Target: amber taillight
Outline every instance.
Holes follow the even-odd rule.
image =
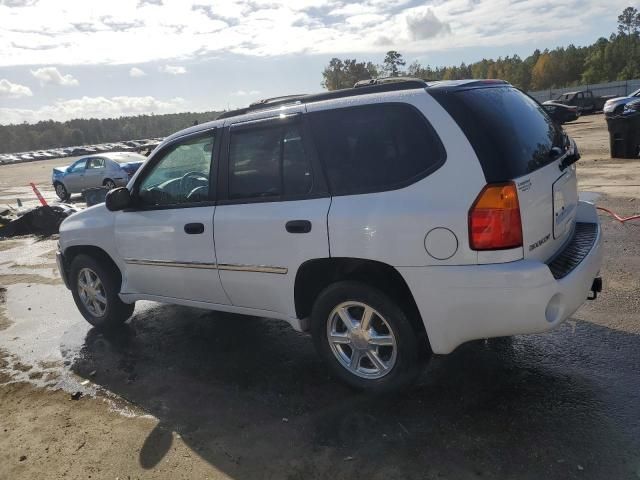
[[[508,183],[490,184],[484,187],[473,204],[469,212],[469,229],[470,245],[473,250],[494,250],[514,248],[522,246],[522,228],[517,190],[513,181]]]

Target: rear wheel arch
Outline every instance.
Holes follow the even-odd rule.
[[[422,336],[427,337],[426,331],[413,295],[408,285],[400,273],[392,266],[382,262],[366,259],[342,257],[336,258],[321,258],[309,260],[301,265],[296,274],[294,292],[296,316],[301,319],[309,317],[316,299],[321,292],[330,285],[337,282],[346,280],[360,282],[375,287],[390,296],[405,313],[412,323],[417,333]]]

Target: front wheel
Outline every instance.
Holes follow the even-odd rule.
[[[65,201],[69,199],[71,197],[70,196],[66,188],[63,184],[58,182],[54,186],[56,194],[59,198],[61,201]]]
[[[104,182],[103,186],[107,188],[109,191],[115,189],[116,187],[116,185],[114,181],[110,179],[106,179]]]
[[[109,265],[90,256],[81,253],[71,261],[70,274],[70,280],[73,297],[77,307],[82,315],[89,323],[98,328],[107,329],[115,327],[125,322],[133,312],[135,304],[127,304],[121,301],[118,295],[120,287],[118,276]]]
[[[313,307],[311,318],[313,338],[318,351],[336,376],[349,385],[358,389],[379,393],[399,390],[411,384],[420,372],[424,362],[418,333],[401,308],[390,298],[379,290],[359,282],[344,281],[333,284],[320,293]]]

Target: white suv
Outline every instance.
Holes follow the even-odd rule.
[[[408,79],[319,94],[266,100],[170,136],[158,147],[126,187],[111,191],[105,204],[91,207],[66,219],[60,228],[59,268],[83,316],[97,328],[113,327],[127,320],[137,300],[149,300],[285,320],[296,330],[312,332],[318,350],[336,375],[353,386],[375,391],[392,390],[409,384],[431,353],[446,354],[468,340],[547,331],[557,326],[600,289],[601,232],[594,205],[578,200],[574,162],[580,157],[574,144],[535,101],[503,81],[424,82]]]

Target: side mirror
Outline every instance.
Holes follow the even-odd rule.
[[[119,211],[124,209],[131,205],[131,195],[128,189],[124,187],[120,187],[112,190],[107,193],[105,201],[106,206],[108,210],[113,211]]]

